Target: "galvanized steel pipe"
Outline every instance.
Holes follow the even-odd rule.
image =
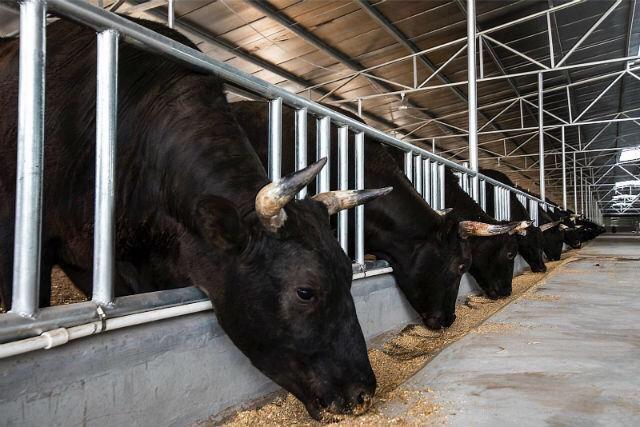
[[[303,170],[307,165],[307,109],[305,108],[296,109],[295,116],[295,170]],[[307,194],[307,186],[304,186],[295,197],[300,200],[305,198]]]
[[[117,32],[112,30],[105,30],[97,34],[97,82],[96,105],[96,167],[93,272],[93,289],[92,300],[97,303],[105,305],[112,302],[114,297],[113,284],[115,248],[116,169],[118,66],[118,48],[119,36]]]
[[[17,172],[15,220],[12,312],[29,317],[34,316],[38,309],[39,301],[42,201],[43,156],[44,150],[45,57],[46,3],[41,0],[24,0],[20,5],[20,17],[19,86],[18,109]]]

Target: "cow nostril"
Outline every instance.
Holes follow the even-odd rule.
[[[356,400],[357,404],[361,405],[364,404],[365,401],[364,392],[360,392],[362,393],[359,393]]]

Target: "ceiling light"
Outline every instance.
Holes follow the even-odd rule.
[[[405,94],[406,93],[401,93],[401,102],[399,108],[401,110],[406,110],[409,108],[408,103],[408,99]]]
[[[613,197],[613,200],[618,201],[631,201],[636,199],[637,197],[636,195],[630,194],[622,194],[618,195],[614,195]]]
[[[640,180],[630,180],[628,181],[620,181],[615,183],[615,189],[617,190],[621,188],[633,188],[640,187]]]
[[[620,153],[619,158],[619,162],[628,162],[640,159],[640,146],[638,147],[623,149]]]

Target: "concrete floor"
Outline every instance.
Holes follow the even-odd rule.
[[[620,234],[601,236],[580,251],[571,254],[580,258],[554,271],[531,297],[521,298],[487,321],[478,332],[471,333],[446,349],[413,378],[403,386],[407,390],[418,391],[441,406],[435,422],[458,426],[499,425],[536,426],[541,425],[640,426],[640,237]]]

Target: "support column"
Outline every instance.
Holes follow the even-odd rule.
[[[566,163],[565,140],[565,128],[563,125],[561,128],[561,153],[562,159],[561,163],[562,167],[562,198],[563,202],[562,206],[565,211],[567,208],[567,190],[566,167]]]
[[[468,83],[468,107],[469,157],[470,169],[477,173],[478,171],[478,145],[477,122],[477,95],[476,72],[476,37],[475,0],[467,0],[467,31]],[[473,176],[471,180],[471,196],[477,203],[479,200],[478,176]]]
[[[576,158],[576,154],[574,151],[573,156],[573,188],[574,213],[578,213],[577,192],[577,169]]]
[[[543,77],[542,73],[538,73],[538,119],[539,141],[539,173],[540,197],[544,202],[546,199],[545,179],[544,162],[544,139],[543,110],[544,106],[543,101]],[[542,206],[546,211],[546,205],[544,204]]]
[[[42,203],[42,187],[44,142],[45,56],[46,6],[44,1],[36,0],[26,0],[20,4],[20,30],[18,111],[17,166],[14,248],[12,311],[22,316],[31,317],[37,313],[39,298]]]

